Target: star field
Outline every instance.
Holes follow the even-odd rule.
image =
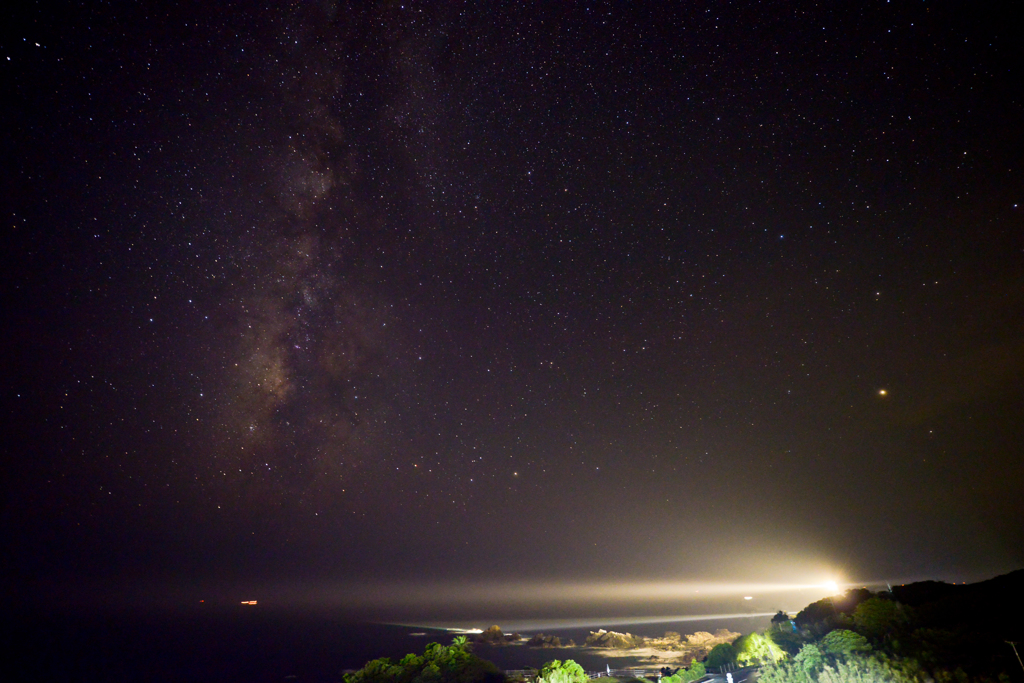
[[[4,569],[25,582],[80,577],[169,578],[492,576],[700,577],[821,562],[861,580],[919,576],[972,581],[1020,566],[1024,353],[1020,40],[1008,19],[993,10],[915,2],[781,5],[769,3],[633,4],[297,3],[272,10],[242,3],[23,9],[5,28],[0,59],[4,82],[5,346],[4,399],[9,472],[3,523],[13,551]]]

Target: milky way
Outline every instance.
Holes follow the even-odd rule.
[[[262,162],[251,174],[261,186],[259,222],[238,239],[237,254],[243,273],[229,295],[235,311],[238,339],[235,362],[226,367],[221,404],[223,424],[215,466],[239,475],[238,486],[268,504],[298,499],[316,508],[366,488],[365,470],[378,474],[392,444],[394,375],[410,349],[404,347],[391,304],[377,286],[361,242],[373,224],[372,209],[353,187],[362,168],[348,139],[341,110],[354,95],[345,78],[345,51],[353,41],[344,39],[351,29],[337,20],[336,10],[298,9],[272,41],[278,59],[262,59],[256,99],[280,106],[254,112],[257,123],[250,128],[269,131],[267,144],[244,141],[259,150],[254,156]]]

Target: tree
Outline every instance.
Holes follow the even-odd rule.
[[[705,661],[705,664],[708,669],[719,669],[727,665],[736,663],[736,651],[732,644],[726,643],[721,643],[712,648]]]
[[[872,648],[865,637],[853,631],[842,629],[838,629],[829,633],[820,641],[822,649],[828,654],[839,657],[857,653],[865,653],[870,652]]]
[[[874,656],[855,655],[830,663],[823,657],[808,657],[807,661],[801,662],[799,656],[792,661],[779,663],[765,667],[758,683],[916,683],[924,678],[916,671],[895,665],[887,660]],[[813,645],[807,645],[800,653],[811,652],[811,648],[818,649]],[[807,665],[812,659],[816,664]]]
[[[794,663],[798,669],[804,673],[809,678],[814,678],[823,667],[825,663],[825,655],[817,645],[813,644],[804,645],[794,658]]]
[[[766,635],[787,654],[793,656],[797,654],[806,641],[800,634],[790,629],[770,629]]]
[[[846,614],[852,614],[856,607],[861,603],[876,595],[866,588],[852,588],[845,591],[843,595],[831,598],[837,609]]]
[[[852,626],[852,620],[850,616],[859,604],[869,599],[873,594],[866,589],[852,589],[840,596],[835,596],[824,598],[809,605],[799,612],[794,620],[797,627],[809,630],[813,633],[820,636],[829,631],[838,628],[848,628]]]
[[[859,604],[853,614],[854,626],[858,632],[876,641],[880,641],[894,636],[905,629],[911,622],[911,616],[908,608],[891,600],[874,597]]]
[[[704,677],[706,673],[706,669],[704,663],[695,660],[691,665],[689,669],[681,669],[671,676],[662,678],[660,683],[689,683],[700,679]]]
[[[790,616],[785,612],[780,610],[772,617],[771,622],[772,626],[779,629],[790,628]]]
[[[504,683],[505,676],[492,664],[468,652],[466,637],[457,637],[450,647],[433,642],[427,646],[422,656],[411,654],[405,656],[396,665],[388,657],[369,662],[359,671],[344,676],[345,683]]]
[[[737,663],[743,666],[755,664],[765,664],[777,662],[785,658],[786,654],[781,648],[770,639],[759,633],[754,632],[734,643]]]
[[[811,632],[814,636],[819,637],[831,630],[848,626],[850,621],[848,616],[840,612],[831,598],[825,598],[807,606],[796,615],[794,622],[798,628]]]
[[[544,664],[539,673],[536,683],[589,683],[589,679],[582,667],[573,660],[553,660]]]
[[[915,683],[915,678],[907,675],[899,669],[892,667],[887,661],[874,657],[855,656],[848,659],[839,660],[833,665],[825,665],[817,678],[818,683]]]

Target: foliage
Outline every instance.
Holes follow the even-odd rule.
[[[815,637],[819,637],[837,628],[850,628],[853,624],[852,617],[840,609],[839,598],[825,598],[809,605],[799,612],[793,621],[798,628],[808,632]]]
[[[573,660],[553,660],[544,664],[540,671],[537,679],[537,683],[589,683],[589,679],[582,667]]]
[[[843,595],[827,597],[810,604],[798,613],[794,620],[797,627],[809,631],[818,638],[832,630],[839,628],[849,629],[853,627],[853,620],[851,616],[859,605],[873,596],[870,590],[860,588],[847,590]]]
[[[816,676],[823,668],[826,662],[825,655],[817,645],[813,644],[806,644],[798,653],[794,658],[794,662],[803,673],[809,677]]]
[[[909,608],[891,600],[884,599],[877,597],[872,597],[858,605],[853,614],[854,627],[860,633],[876,641],[894,637],[904,630],[911,623],[912,613]]]
[[[345,683],[503,683],[505,677],[494,665],[470,653],[464,635],[456,638],[451,646],[432,643],[427,646],[423,655],[409,654],[394,664],[389,657],[370,661],[359,671],[344,676]]]
[[[764,635],[754,632],[733,643],[736,650],[736,662],[742,666],[771,663],[779,661],[786,657],[786,653],[769,638]]]
[[[661,683],[689,683],[704,677],[706,670],[704,663],[695,660],[691,665],[689,669],[681,669],[675,674],[671,676],[662,677]]]
[[[776,645],[788,655],[793,656],[797,654],[806,641],[804,637],[790,629],[773,629],[767,631],[766,636],[772,640]]]
[[[790,658],[764,666],[762,680],[768,683],[855,683],[868,680],[889,683],[1006,683],[1019,669],[1019,664],[1005,640],[1023,632],[1006,604],[1024,596],[1024,570],[979,584],[960,586],[930,582],[897,587],[875,595],[863,588],[813,603],[796,615],[797,633],[779,627],[782,617],[777,613],[775,623],[764,635],[789,654]],[[736,644],[745,647],[747,639]]]
[[[799,655],[791,661],[782,662],[763,668],[760,683],[921,683],[924,679],[913,669],[899,666],[882,657],[863,655],[855,655],[831,661],[808,652],[808,656],[801,660]],[[807,645],[801,653],[808,648],[816,648],[812,645]]]
[[[806,628],[813,624],[823,622],[832,617],[837,611],[833,603],[831,598],[824,598],[808,605],[797,614],[794,620],[795,624],[800,628]]]
[[[827,634],[821,641],[821,648],[827,653],[834,656],[838,656],[847,655],[855,653],[863,653],[870,652],[872,648],[865,637],[853,631],[842,629],[837,629]]]
[[[705,661],[707,669],[718,669],[726,665],[736,663],[736,651],[732,644],[726,643],[721,643],[712,648]]]

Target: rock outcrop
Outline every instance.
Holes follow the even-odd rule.
[[[704,659],[713,647],[721,643],[730,643],[742,635],[725,629],[720,629],[714,634],[702,632],[684,636],[676,632],[667,631],[663,637],[649,638],[628,633],[601,630],[591,632],[586,641],[585,646],[608,650],[631,651],[630,656],[643,657],[652,661],[664,661],[682,665],[687,665],[695,659]],[[613,656],[627,656],[625,652]]]
[[[674,651],[678,650],[684,645],[683,638],[679,633],[668,631],[663,637],[657,638],[643,638],[644,645],[642,646],[659,650]]]
[[[562,647],[561,639],[557,636],[546,635],[542,633],[538,633],[527,641],[527,646],[541,648],[555,648]]]
[[[620,633],[601,629],[595,632],[592,631],[585,641],[585,645],[589,647],[617,649],[630,649],[643,647],[644,638],[640,636],[635,636],[629,633]]]
[[[491,646],[499,646],[519,642],[522,638],[519,633],[504,634],[499,626],[493,625],[481,633],[473,635],[469,638],[471,642]]]
[[[702,631],[686,636],[686,641],[683,646],[692,654],[694,658],[700,660],[707,656],[711,649],[720,644],[725,643],[731,643],[741,636],[741,634],[724,629],[720,629],[713,634]]]

